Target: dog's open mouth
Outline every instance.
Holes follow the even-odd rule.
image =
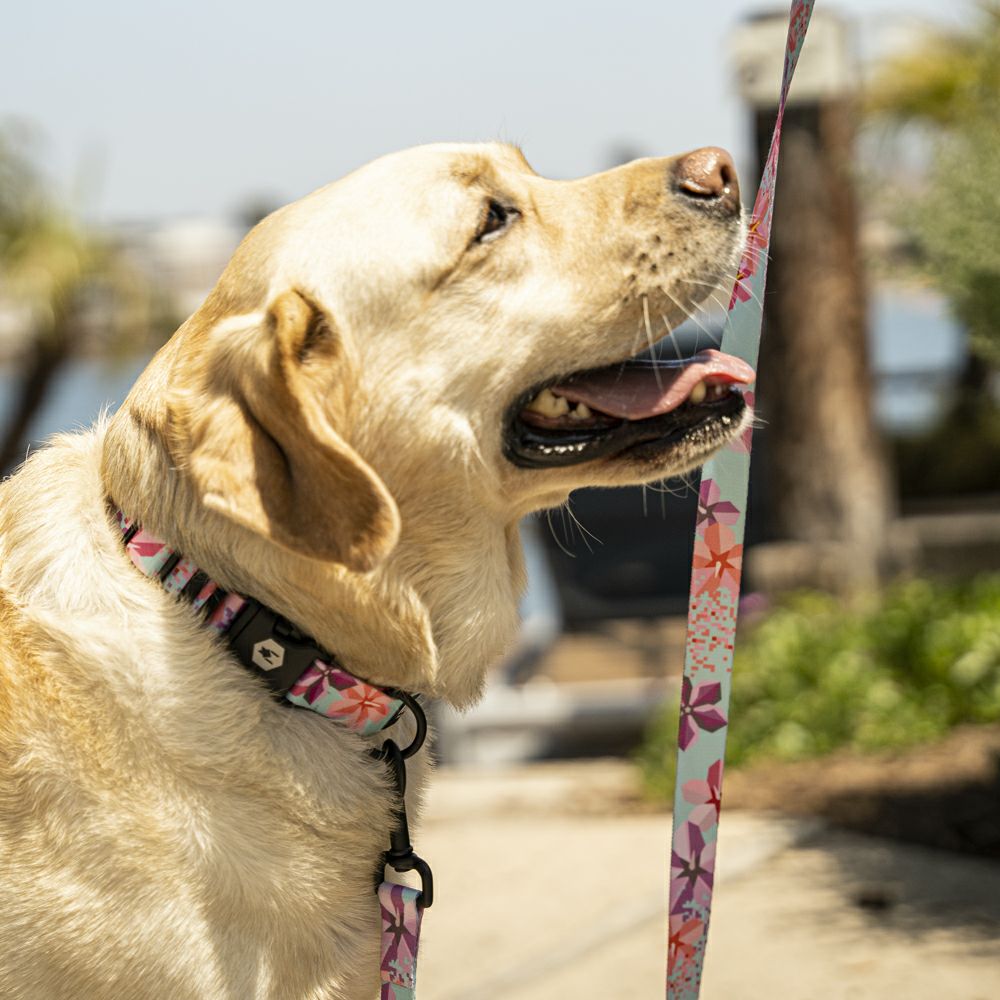
[[[504,445],[507,459],[526,469],[565,466],[632,453],[660,452],[685,439],[704,435],[716,426],[722,439],[746,409],[741,389],[755,380],[754,370],[742,360],[715,350],[706,350],[687,360],[674,362],[632,360],[602,368],[576,373],[557,382],[537,386],[517,399],[508,413]]]

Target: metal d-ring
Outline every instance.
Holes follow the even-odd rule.
[[[392,694],[403,702],[404,706],[410,710],[416,724],[416,731],[410,744],[405,748],[401,749],[401,755],[404,760],[408,759],[418,752],[425,742],[428,729],[426,715],[422,707],[414,695],[404,691],[396,690]]]

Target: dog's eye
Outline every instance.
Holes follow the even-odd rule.
[[[481,242],[497,235],[507,228],[519,213],[516,209],[506,207],[492,199],[488,204],[486,215],[475,238]]]

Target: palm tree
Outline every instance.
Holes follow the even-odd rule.
[[[968,328],[971,345],[980,362],[1000,363],[1000,172],[1000,2],[991,0],[978,4],[978,21],[965,32],[943,30],[927,34],[921,44],[886,61],[874,79],[867,103],[871,117],[899,125],[916,125],[932,137],[935,158],[926,192],[905,205],[904,219],[922,253],[926,270],[949,299],[957,318]]]
[[[31,157],[24,129],[9,125],[0,131],[0,295],[23,324],[23,345],[17,360],[18,373],[14,404],[0,438],[0,471],[7,470],[21,458],[27,431],[63,364],[83,346],[86,314],[96,298],[112,305],[102,311],[109,329],[103,335],[104,344],[119,349],[134,342],[148,326],[150,298],[144,283],[110,244],[84,229],[50,196]]]
[[[951,405],[940,424],[919,436],[895,443],[901,486],[907,493],[931,496],[959,493],[996,493],[1000,475],[1000,407],[991,388],[1000,359],[1000,1],[990,0],[977,4],[978,17],[966,31],[930,31],[920,43],[883,63],[870,88],[866,109],[873,123],[920,130],[931,141],[932,163],[924,189],[904,195],[896,215],[918,253],[921,268],[947,298],[953,313],[969,333],[969,354]]]

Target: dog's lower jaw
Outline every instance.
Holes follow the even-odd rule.
[[[710,428],[699,439],[687,440],[679,453],[672,454],[666,466],[653,450],[646,458],[640,449],[632,452],[623,462],[627,474],[637,477],[624,485],[640,485],[668,479],[686,476],[698,470],[716,453],[726,447],[732,447],[753,424],[754,416],[751,406],[744,406],[742,412],[723,423]]]
[[[727,423],[717,422],[699,439],[685,441],[665,454],[654,446],[647,449],[633,448],[622,454],[580,465],[540,470],[511,470],[508,491],[518,517],[561,506],[575,490],[592,487],[613,488],[643,485],[686,476],[697,470],[722,448],[730,447],[753,425],[754,415],[752,408],[747,405]]]

